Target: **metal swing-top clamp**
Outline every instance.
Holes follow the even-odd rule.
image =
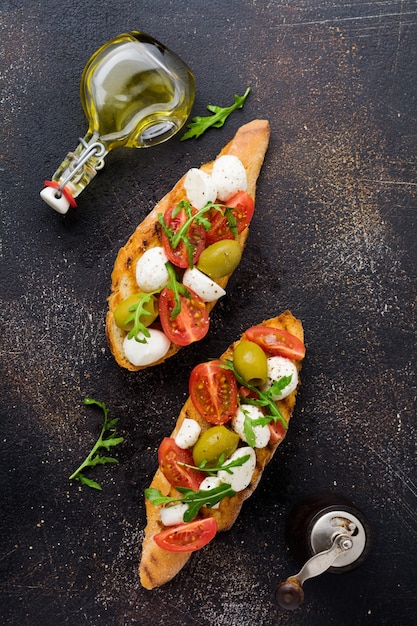
[[[80,137],[78,147],[76,153],[69,153],[60,170],[59,182],[54,181],[45,181],[45,186],[40,195],[44,201],[61,214],[66,214],[70,206],[75,207],[77,204],[70,188],[65,187],[70,183],[77,182],[84,177],[90,182],[97,172],[104,167],[104,158],[108,151],[103,144],[96,140],[91,143]]]

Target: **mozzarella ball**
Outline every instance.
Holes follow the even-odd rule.
[[[217,198],[223,202],[225,202],[239,191],[247,191],[247,178],[245,169],[239,158],[233,155],[223,155],[214,162],[212,172],[212,177],[217,189]]]
[[[169,277],[166,265],[168,259],[163,248],[158,246],[158,247],[149,248],[138,260],[136,266],[136,281],[141,290],[145,292],[150,292],[155,291],[167,285]]]
[[[215,301],[226,294],[225,290],[205,274],[195,267],[191,269],[189,267],[185,272],[182,281],[184,285],[199,295],[204,302],[210,302]]]
[[[178,446],[183,449],[186,449],[195,445],[200,435],[201,429],[200,425],[194,420],[189,418],[185,418],[182,423],[180,428],[175,437],[175,441]]]
[[[272,386],[273,382],[285,376],[291,376],[291,381],[282,389],[281,393],[277,395],[273,395],[273,400],[280,400],[286,397],[296,389],[298,382],[298,373],[295,364],[290,360],[286,358],[278,356],[274,356],[267,359],[268,373],[268,378],[266,383],[261,389],[262,391],[266,391]]]
[[[144,366],[149,365],[159,360],[167,353],[171,343],[167,336],[162,331],[155,329],[148,329],[151,337],[145,337],[142,333],[138,333],[139,339],[146,339],[146,343],[139,342],[134,338],[129,339],[127,334],[123,343],[123,349],[126,357],[134,366]]]
[[[216,476],[207,476],[201,483],[199,487],[199,490],[210,490],[215,488],[221,485],[222,481]],[[215,509],[218,509],[220,505],[219,501],[218,503],[209,508]]]
[[[244,427],[246,417],[244,412],[248,413],[251,420],[255,420],[260,417],[264,417],[260,408],[249,404],[242,404],[237,413],[232,420],[232,426],[234,430],[240,437],[243,441],[247,442]],[[255,436],[255,448],[263,448],[268,444],[270,437],[270,430],[268,425],[255,425],[253,428],[253,432]]]
[[[173,526],[178,525],[184,523],[183,517],[188,508],[188,505],[184,503],[178,503],[168,506],[162,508],[160,512],[160,516],[162,523],[166,526]]]
[[[192,168],[187,173],[184,180],[184,185],[187,197],[192,206],[199,210],[205,206],[209,202],[215,202],[217,195],[217,190],[216,185],[211,176],[200,169]]]
[[[242,465],[231,468],[228,472],[224,470],[220,470],[218,473],[218,477],[224,484],[230,484],[232,489],[237,492],[243,490],[250,484],[256,464],[256,455],[253,449],[249,446],[245,446],[237,449],[229,458],[228,461],[232,461],[243,456],[249,455],[249,459]]]

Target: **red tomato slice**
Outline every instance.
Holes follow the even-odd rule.
[[[217,530],[217,523],[214,518],[208,517],[170,528],[168,528],[154,536],[154,540],[161,549],[173,552],[192,552],[198,550],[209,543],[215,537]]]
[[[241,386],[239,389],[238,393],[239,397],[244,399],[248,398],[255,399],[259,398],[259,394],[254,391],[247,388],[248,387]]]
[[[294,360],[300,360],[304,358],[305,354],[305,346],[297,337],[283,330],[260,325],[249,328],[244,334],[245,338],[256,343],[268,354],[276,356],[282,356]]]
[[[174,249],[165,233],[162,229],[162,243],[166,254],[170,261],[178,267],[187,268],[190,266],[189,252],[183,240]],[[190,243],[193,247],[193,265],[197,262],[199,257],[205,246],[206,236],[206,231],[202,226],[193,222],[186,233]],[[164,215],[165,224],[176,234],[188,218],[184,209],[181,209],[175,217],[171,216],[176,207],[174,206],[166,211]]]
[[[248,226],[252,218],[254,211],[254,202],[250,195],[244,191],[240,191],[227,201],[224,205],[232,209],[232,213],[235,220],[238,233],[239,234]],[[211,227],[206,236],[207,243],[212,243],[219,240],[226,239],[235,239],[235,235],[230,228],[226,215],[217,211],[213,211],[211,222]]]
[[[189,389],[192,402],[195,408],[201,416],[208,422],[215,425],[224,424],[232,419],[236,415],[238,408],[237,386],[235,377],[231,371],[223,368],[220,360],[216,360],[209,362],[199,364],[193,369],[190,376]]]
[[[159,303],[159,312],[161,324],[164,331],[168,338],[174,343],[178,345],[185,346],[201,339],[207,334],[209,327],[209,317],[203,300],[196,294],[189,289],[191,296],[190,298],[180,294],[181,310],[177,317],[172,318],[172,313],[176,304],[174,293],[170,288],[166,287],[160,294]]]
[[[287,432],[283,424],[279,421],[276,422],[272,422],[268,424],[270,432],[270,442],[276,443],[277,442],[283,440]]]
[[[158,462],[161,470],[167,479],[173,487],[183,487],[198,491],[200,485],[205,476],[203,472],[186,467],[179,463],[184,463],[188,465],[195,465],[192,453],[190,449],[182,449],[176,444],[175,439],[166,437],[162,441],[158,450]]]

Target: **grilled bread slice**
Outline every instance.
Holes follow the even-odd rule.
[[[149,365],[133,365],[124,354],[123,344],[127,332],[119,328],[115,323],[114,312],[117,306],[128,297],[138,292],[138,287],[136,281],[136,264],[139,258],[150,248],[161,245],[161,228],[157,216],[187,197],[184,186],[185,174],[167,195],[161,200],[136,229],[127,242],[120,250],[117,256],[111,278],[111,293],[108,299],[108,312],[106,318],[106,334],[111,351],[118,364],[122,367],[132,371],[143,369]],[[239,158],[243,165],[246,172],[247,184],[247,193],[255,200],[256,184],[268,145],[270,132],[269,123],[264,120],[255,120],[239,128],[235,136],[221,151],[217,158],[224,155],[233,155]],[[150,364],[155,365],[174,355],[181,347],[172,342],[165,355],[161,358]],[[237,238],[242,251],[250,229],[246,228]],[[215,280],[224,289],[231,275],[230,274]],[[211,173],[214,161],[203,165],[200,169],[209,174]],[[205,306],[209,313],[213,307],[215,302],[207,302]]]
[[[173,552],[160,548],[154,540],[155,535],[166,529],[162,523],[160,512],[161,506],[156,506],[147,499],[145,500],[147,519],[139,568],[140,579],[143,586],[148,589],[152,589],[168,582],[181,570],[191,556],[191,552]],[[211,508],[203,507],[199,514],[203,517],[214,517],[217,523],[217,531],[229,530],[237,519],[243,503],[254,491],[260,480],[265,466],[269,463],[282,440],[285,435],[285,428],[280,434],[279,429],[270,439],[268,444],[262,448],[255,448],[256,458],[256,465],[254,469],[248,486],[231,497],[226,497],[220,501],[219,508]],[[277,317],[265,321],[260,325],[285,331],[296,337],[304,343],[304,336],[302,323],[292,315],[290,311],[286,311]],[[185,418],[190,418],[199,424],[203,432],[211,426],[200,416],[189,397],[182,409],[171,437],[175,437],[179,430]],[[297,387],[288,395],[284,398],[275,402],[287,425],[291,417],[295,404],[299,378],[298,373],[301,368],[301,359],[292,361],[297,368]],[[161,469],[157,469],[150,487],[159,490],[164,496],[181,497],[181,495],[168,481]],[[243,338],[231,345],[221,358],[222,360],[233,359],[233,351]]]

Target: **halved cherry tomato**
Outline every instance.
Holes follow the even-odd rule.
[[[215,519],[211,517],[196,520],[189,523],[183,524],[169,528],[155,535],[154,540],[161,549],[173,552],[193,552],[208,544],[214,537],[217,531],[217,523]]]
[[[172,313],[176,304],[174,293],[170,288],[166,287],[160,294],[159,303],[159,312],[161,324],[164,331],[168,338],[174,343],[178,345],[185,346],[201,339],[207,334],[209,327],[209,317],[203,300],[196,294],[189,289],[191,298],[180,294],[181,311],[176,317],[172,318]]]
[[[305,346],[297,337],[283,330],[266,326],[259,325],[249,328],[244,334],[245,338],[256,343],[268,354],[276,356],[282,356],[294,360],[300,360],[304,358],[305,354]]]
[[[270,442],[275,443],[282,440],[285,436],[287,431],[286,430],[283,424],[279,421],[275,422],[270,422],[268,425],[270,432]]]
[[[240,398],[244,399],[248,398],[253,399],[257,399],[259,398],[259,394],[255,391],[248,388],[242,385],[239,389],[238,394]]]
[[[246,191],[240,191],[227,201],[224,205],[232,209],[232,214],[236,222],[236,227],[239,234],[247,227],[251,220],[254,212],[254,202],[251,196]],[[224,239],[235,239],[235,236],[230,227],[229,223],[225,214],[213,210],[210,229],[206,235],[207,243],[212,243]]]
[[[200,485],[205,476],[203,472],[186,467],[180,463],[194,466],[194,462],[192,453],[190,449],[182,449],[176,443],[174,438],[165,437],[162,441],[158,450],[158,461],[160,469],[173,487],[183,487],[198,491]]]
[[[173,248],[165,232],[162,229],[162,243],[166,254],[170,261],[178,267],[187,268],[190,266],[189,250],[182,239],[177,246]],[[186,235],[193,249],[192,259],[194,265],[197,261],[205,246],[206,236],[206,231],[202,226],[194,222],[191,225],[187,230]],[[172,215],[176,207],[174,206],[165,211],[164,218],[165,223],[174,233],[178,232],[188,218],[187,214],[182,207],[174,218]]]
[[[224,424],[232,419],[236,414],[238,409],[237,388],[236,380],[232,372],[223,368],[219,359],[213,361],[199,364],[192,371],[190,376],[189,389],[192,402],[195,408],[198,412],[207,422],[217,425]]]

